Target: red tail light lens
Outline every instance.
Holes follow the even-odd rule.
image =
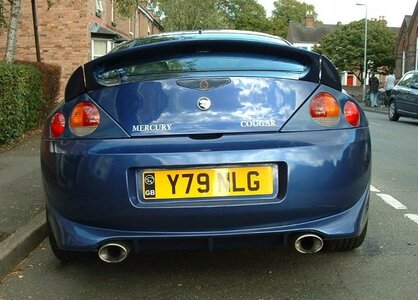
[[[89,102],[81,102],[74,107],[70,117],[70,126],[71,130],[75,135],[80,136],[85,136],[94,132],[100,123],[100,114],[96,106]]]
[[[335,97],[328,93],[323,92],[316,95],[313,99],[310,104],[310,113],[313,120],[319,125],[329,127],[334,126],[338,123],[340,116],[340,110],[338,102]]]
[[[347,101],[344,106],[344,113],[345,117],[349,124],[355,127],[359,126],[360,122],[360,113],[358,108],[356,104],[350,101]]]
[[[65,127],[65,119],[64,115],[60,112],[56,112],[51,119],[50,126],[50,136],[53,138],[59,138],[64,133]]]

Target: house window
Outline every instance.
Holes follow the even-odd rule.
[[[101,15],[103,12],[104,11],[103,6],[103,0],[96,0],[96,13]]]
[[[131,36],[134,36],[134,16],[133,16],[129,19],[128,24],[128,31]]]
[[[92,59],[94,59],[102,56],[106,54],[112,50],[114,46],[114,44],[113,40],[99,39],[92,39]]]

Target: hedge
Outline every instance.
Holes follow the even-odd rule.
[[[22,135],[25,131],[34,127],[39,124],[42,98],[41,85],[41,74],[34,66],[15,64],[6,64],[0,61],[0,144],[4,143],[8,143]]]
[[[46,118],[48,115],[52,107],[54,107],[59,99],[60,93],[61,66],[57,65],[39,62],[19,61],[17,62],[21,64],[32,65],[41,72],[42,91],[41,114],[41,118]]]

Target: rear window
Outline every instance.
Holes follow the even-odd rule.
[[[298,62],[287,59],[270,56],[260,55],[242,56],[223,54],[225,55],[210,55],[206,54],[193,56],[172,58],[161,60],[142,62],[124,67],[97,73],[96,76],[98,83],[108,86],[124,83],[151,79],[152,78],[159,78],[172,75],[172,74],[202,72],[220,72],[227,71],[229,72],[252,71],[278,72],[282,76],[289,78],[298,78],[308,71],[308,67],[303,65]]]

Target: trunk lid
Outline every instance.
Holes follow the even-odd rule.
[[[90,96],[129,134],[134,137],[147,136],[238,133],[279,131],[282,126],[314,91],[320,84],[312,82],[285,78],[263,77],[258,75],[253,77],[243,76],[225,77],[195,77],[178,79],[174,78],[140,81],[112,86],[89,92]]]

